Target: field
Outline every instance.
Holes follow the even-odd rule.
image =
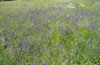
[[[0,65],[100,65],[100,1],[98,0],[32,0],[34,1],[28,0],[18,0],[14,1],[1,1],[0,4]]]

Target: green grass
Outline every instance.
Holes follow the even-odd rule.
[[[99,1],[96,0],[95,2],[91,3],[89,3],[93,0],[68,0],[37,0],[31,1],[17,0],[15,1],[4,1],[0,2],[0,65],[35,65],[35,63],[38,65],[48,65],[99,65],[100,63],[100,21],[100,12],[99,5],[100,5]]]

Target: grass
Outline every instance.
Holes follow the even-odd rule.
[[[5,1],[0,2],[0,65],[100,65],[100,21],[100,12],[99,5],[100,5],[99,1],[95,0],[96,1],[88,0],[83,0],[85,1],[79,0],[74,1],[70,0],[66,1],[67,0],[53,0],[47,1],[49,0],[44,0],[38,1],[40,0],[36,0],[32,1],[17,1],[3,2]]]

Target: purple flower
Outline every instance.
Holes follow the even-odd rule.
[[[25,42],[23,42],[23,46],[22,47],[23,51],[26,51],[28,48],[28,40]]]
[[[95,57],[95,53],[93,53],[92,56]]]
[[[22,18],[25,22],[26,19],[27,18],[23,16]]]
[[[22,18],[19,16],[15,18],[18,20],[20,20]]]
[[[22,35],[20,40],[23,41],[23,37]]]
[[[67,17],[67,15],[65,14],[63,14],[64,19],[68,18]]]
[[[74,26],[78,26],[78,24],[76,23],[74,23]]]
[[[85,40],[82,38],[81,37],[80,42],[83,42]]]
[[[7,41],[6,44],[9,45],[11,44]]]
[[[30,49],[29,52],[32,53],[32,49]]]
[[[31,22],[35,21],[35,18],[30,18],[30,21],[33,21]]]
[[[61,30],[62,30],[62,26],[58,26],[58,29]]]
[[[78,15],[76,15],[73,20],[74,21],[76,21],[78,19]]]
[[[100,47],[97,47],[97,51],[100,51]]]
[[[93,24],[91,24],[92,31],[96,30],[95,29],[95,23]]]
[[[47,65],[47,63],[44,63],[44,65]]]
[[[19,61],[21,59],[17,58],[16,57],[16,61]]]
[[[34,32],[37,32],[37,26],[34,27]]]
[[[64,49],[65,49],[65,47],[63,43],[59,45],[59,46],[61,50]]]
[[[65,55],[63,55],[59,57],[64,58],[65,58]]]
[[[80,4],[75,4],[76,7],[80,6],[78,5]]]
[[[38,65],[35,63],[33,63],[33,65]]]
[[[95,4],[97,2],[95,1],[90,1],[87,3],[91,4]]]

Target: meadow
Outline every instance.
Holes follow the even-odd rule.
[[[98,0],[32,0],[16,0],[14,1],[0,1],[0,65],[100,65],[100,1]]]

